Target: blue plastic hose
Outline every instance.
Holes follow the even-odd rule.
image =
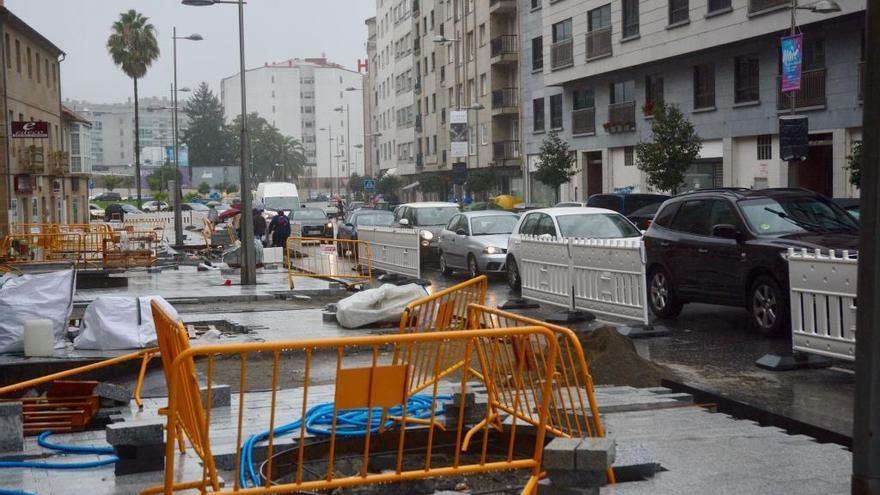
[[[0,461],[0,468],[19,468],[50,469],[70,470],[75,469],[89,469],[104,466],[118,462],[119,458],[115,456],[113,448],[107,447],[89,447],[69,446],[50,443],[46,439],[55,432],[48,431],[40,434],[38,438],[38,444],[44,448],[70,454],[86,454],[109,455],[110,457],[100,460],[76,463],[63,463],[41,462],[19,461]],[[19,492],[11,491],[8,493],[25,493]],[[0,495],[6,495],[4,492],[0,491]]]
[[[0,489],[0,495],[37,495],[32,493],[23,491],[13,490],[4,489]]]
[[[337,411],[336,422],[336,436],[341,437],[356,437],[366,435],[367,427],[372,434],[378,432],[381,426],[382,408],[374,408],[368,426],[368,408]],[[243,445],[239,468],[239,484],[244,488],[261,486],[262,482],[260,475],[254,467],[253,450],[256,445],[268,439],[270,433],[268,430],[248,438]],[[314,435],[331,436],[331,431],[334,407],[334,403],[324,403],[313,407],[307,411],[305,419],[306,431]],[[431,415],[432,396],[417,395],[407,398],[407,418],[428,419]],[[274,436],[284,435],[302,428],[302,418],[290,423],[282,425],[274,429]],[[403,406],[396,406],[387,410],[389,416],[402,416]],[[384,429],[391,429],[397,422],[389,419],[384,423]],[[438,396],[437,400],[451,400],[451,396]],[[442,409],[438,407],[437,414],[442,413]]]

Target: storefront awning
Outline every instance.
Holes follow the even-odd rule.
[[[419,186],[419,182],[417,181],[402,187],[401,190],[408,190],[416,187]]]

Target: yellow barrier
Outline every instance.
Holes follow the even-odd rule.
[[[71,233],[103,233],[108,234],[112,233],[112,227],[108,224],[100,223],[78,224],[33,223],[19,223],[10,225],[10,234],[30,234]]]
[[[342,281],[350,285],[369,283],[372,274],[371,269],[372,262],[370,247],[367,242],[358,240],[297,237],[288,237],[285,249],[285,257],[287,258],[289,287],[294,288],[294,277],[328,278]]]
[[[8,265],[57,262],[62,261],[72,262],[80,268],[108,268],[142,266],[151,266],[155,261],[159,243],[157,235],[151,232],[126,234],[116,234],[101,228],[99,232],[63,232],[24,234],[13,234],[5,237],[0,246],[0,258]]]
[[[234,433],[237,447],[234,482],[223,490],[250,494],[306,492],[428,478],[487,473],[505,470],[523,470],[530,476],[523,493],[533,494],[541,472],[541,464],[552,384],[548,379],[542,389],[525,388],[527,355],[540,352],[545,359],[544,375],[553,375],[559,350],[554,333],[540,326],[466,331],[440,331],[334,339],[202,346],[191,349],[184,325],[174,320],[155,302],[152,306],[169,389],[167,415],[166,464],[164,484],[141,492],[171,494],[178,490],[195,488],[213,493],[221,492],[211,450],[211,388],[203,405],[196,374],[195,359],[204,363],[206,383],[212,384],[213,372],[222,358],[237,358],[240,362],[238,410],[231,413],[235,431],[224,432],[227,438]],[[466,362],[479,353],[506,354],[519,365],[501,368],[502,361],[482,361],[481,376],[503,379],[515,415],[525,415],[526,395],[540,395],[533,442],[530,437],[517,437],[517,421],[498,434],[483,428],[481,451],[470,454],[461,451],[465,438],[463,400],[458,412],[455,430],[445,431],[437,416],[441,392],[438,379],[424,394],[429,417],[415,418],[407,408],[409,366],[391,363],[381,349],[389,344],[404,350],[432,344],[438,356],[449,346],[463,349]],[[312,402],[322,395],[318,382],[327,378],[312,369],[323,366],[318,353],[335,356],[334,403],[327,442],[306,442],[306,423],[281,437],[274,434],[276,427],[291,420],[305,417]],[[241,447],[247,434],[267,430],[268,458],[264,471],[277,481],[275,485],[268,478],[262,486],[251,488],[240,487]],[[175,482],[175,442],[182,431],[205,464],[200,481]],[[337,420],[341,411],[357,409],[367,415],[367,425],[382,414],[378,432],[367,431],[361,443],[342,445]],[[271,357],[272,366],[270,398],[247,399],[248,361]],[[380,473],[368,473],[371,457],[371,442],[385,445],[394,456],[393,470]],[[303,370],[296,380],[302,391],[302,397],[281,396],[279,381],[289,379],[288,369]],[[274,456],[279,440],[294,438],[293,448],[281,458]],[[261,420],[251,418],[248,399],[264,411],[268,401],[268,415]],[[344,459],[358,459],[349,472],[343,472]],[[321,468],[313,469],[305,465],[317,458]],[[463,388],[470,377],[466,370],[460,379]],[[285,466],[272,465],[286,459]]]

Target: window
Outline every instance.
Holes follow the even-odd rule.
[[[545,117],[544,98],[538,98],[533,100],[533,131],[536,132],[545,131]]]
[[[27,65],[27,69],[28,77],[31,78],[33,77],[33,70],[32,58],[31,49],[30,47],[26,47],[26,52],[27,60],[26,58]]]
[[[656,104],[661,104],[664,102],[663,95],[663,75],[658,74],[647,75],[645,81],[645,106],[646,114],[650,114],[651,111]]]
[[[533,10],[541,8],[541,0],[531,0],[530,5],[531,9]]]
[[[4,41],[5,51],[5,55],[7,64],[7,68],[11,69],[12,67],[11,47],[10,44],[10,37],[8,33],[5,33]]]
[[[669,25],[674,25],[687,22],[689,19],[689,0],[669,0],[668,6],[669,8],[669,19],[668,21]]]
[[[634,166],[634,146],[625,146],[624,149],[624,166]]]
[[[709,234],[711,235],[714,226],[723,224],[737,226],[737,217],[731,205],[726,200],[712,200],[711,202],[709,217]]]
[[[611,103],[614,104],[631,102],[635,100],[634,94],[635,90],[634,81],[632,80],[612,83],[610,87],[610,95]]]
[[[40,58],[39,53],[35,53],[35,57],[36,73],[37,83],[41,83],[42,79],[40,60]]]
[[[553,237],[557,237],[557,233],[555,225],[551,216],[545,214],[541,214],[537,223],[535,235],[541,236],[542,235],[548,235]]]
[[[49,63],[48,59],[44,59],[45,71],[45,75],[46,83],[47,87],[51,87],[50,71],[49,67]]]
[[[671,223],[671,221],[681,204],[680,202],[673,202],[661,207],[661,208],[654,218],[652,225],[658,225],[662,227],[669,228]]]
[[[481,46],[485,44],[486,42],[486,28],[485,24],[480,24],[479,27],[479,42]]]
[[[757,53],[734,58],[734,81],[735,103],[754,102],[759,100],[759,61]]]
[[[627,38],[634,37],[639,35],[639,0],[622,0],[622,32],[623,38]]]
[[[488,144],[488,127],[487,123],[481,123],[480,126],[480,144],[484,146]]]
[[[21,51],[20,42],[17,38],[15,42],[16,60],[16,68],[17,72],[21,73]]]
[[[731,0],[708,0],[708,14],[723,12],[731,9]]]
[[[572,94],[572,98],[573,110],[578,110],[594,108],[594,92],[592,88],[584,88],[582,89],[575,89]]]
[[[772,135],[759,135],[757,138],[757,160],[772,160]]]
[[[532,70],[535,71],[541,70],[543,67],[543,44],[542,37],[540,36],[532,39]]]
[[[552,129],[561,129],[563,126],[562,103],[562,95],[560,94],[550,96],[550,117],[551,121],[550,125]]]
[[[487,93],[487,76],[485,73],[480,75],[480,92],[481,96],[485,96]]]
[[[537,229],[537,225],[541,214],[531,214],[527,215],[525,219],[521,225],[519,230],[519,234],[536,235]]]
[[[469,155],[476,155],[477,144],[476,127],[472,126],[468,126],[468,133]]]
[[[610,27],[611,23],[611,13],[610,4],[588,11],[588,29],[590,32],[598,30],[603,28]]]
[[[553,43],[556,43],[570,39],[571,39],[572,35],[572,19],[569,18],[563,21],[553,24],[552,29]]]
[[[694,67],[694,109],[711,108],[715,106],[715,84],[714,63],[705,63]]]
[[[813,36],[804,36],[803,43],[803,70],[805,71],[825,68],[824,38]]]
[[[708,201],[704,200],[697,200],[695,201],[687,201],[682,204],[670,227],[673,230],[699,235],[709,235],[709,217],[707,214]]]

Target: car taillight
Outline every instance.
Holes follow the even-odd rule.
[[[645,222],[645,228],[646,230],[650,227],[652,223],[652,219],[647,219]]]

